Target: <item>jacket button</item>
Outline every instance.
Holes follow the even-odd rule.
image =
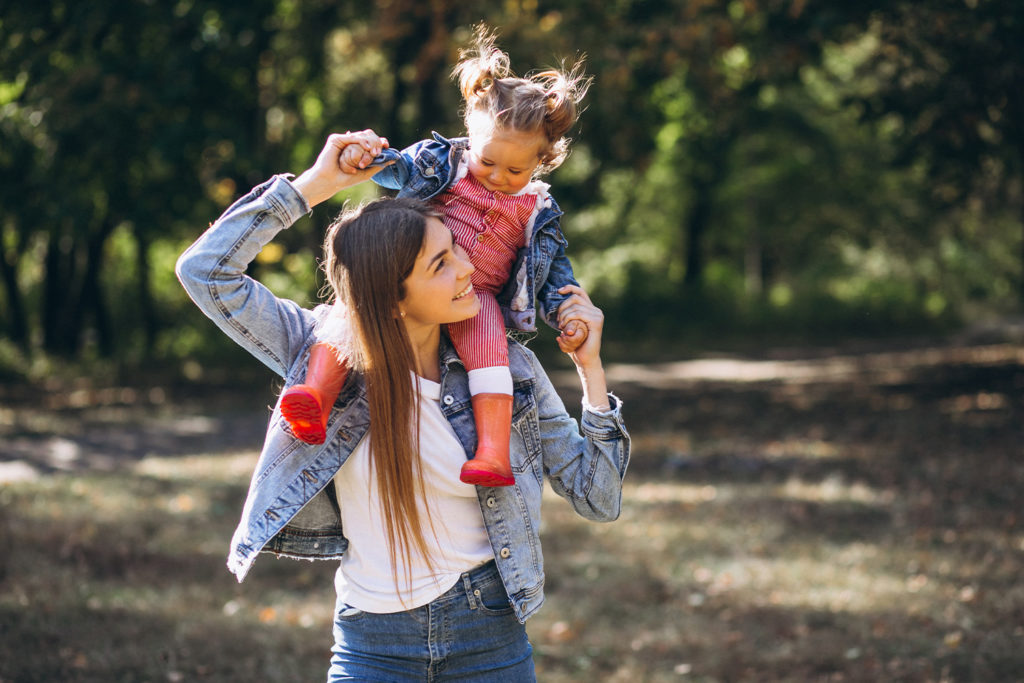
[[[502,559],[507,559],[511,554],[510,549],[506,547],[501,549],[499,554]]]
[[[429,177],[433,176],[435,171],[433,167],[428,167],[423,172],[425,176]]]
[[[494,508],[496,504],[496,501],[494,497],[489,497],[486,501],[486,505],[490,508]]]
[[[453,404],[454,402],[454,397],[449,394],[444,396],[443,401],[445,405],[449,406]]]

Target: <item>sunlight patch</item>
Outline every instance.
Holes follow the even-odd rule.
[[[780,495],[790,499],[801,500],[813,502],[854,502],[871,505],[888,504],[892,502],[893,494],[888,491],[879,491],[860,482],[848,483],[840,476],[833,474],[818,482],[812,482],[792,477],[776,490]]]
[[[132,469],[135,474],[170,480],[202,480],[225,483],[243,483],[248,481],[256,462],[257,454],[251,450],[221,455],[201,455],[182,457],[147,457],[137,463]]]

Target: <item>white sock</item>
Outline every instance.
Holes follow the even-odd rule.
[[[490,393],[513,395],[513,383],[510,371],[507,366],[496,366],[472,370],[468,371],[469,387],[471,395]]]

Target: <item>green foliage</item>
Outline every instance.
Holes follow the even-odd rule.
[[[0,243],[0,332],[21,352],[145,359],[219,353],[220,335],[194,311],[172,275],[174,258],[218,212],[251,186],[274,173],[305,169],[330,131],[373,127],[399,148],[436,131],[461,134],[459,94],[447,75],[479,19],[495,26],[517,72],[526,73],[583,54],[594,78],[568,163],[550,176],[579,276],[609,313],[609,334],[744,329],[839,317],[838,325],[867,332],[864,310],[892,324],[953,321],[985,311],[1016,312],[1024,289],[1021,200],[1022,148],[1020,97],[1020,5],[1008,1],[916,3],[895,0],[832,6],[784,2],[568,2],[553,6],[513,1],[475,11],[456,3],[260,0],[242,7],[219,0],[127,4],[109,1],[22,4],[7,8],[0,27]],[[284,235],[253,272],[284,296],[313,304],[324,286],[315,264],[327,215],[320,213]],[[365,185],[351,195],[357,200],[375,193]]]

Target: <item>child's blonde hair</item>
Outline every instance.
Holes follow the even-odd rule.
[[[566,71],[553,69],[518,78],[510,71],[508,55],[495,47],[496,35],[483,25],[476,27],[473,46],[460,52],[460,60],[451,74],[458,79],[465,105],[464,120],[467,130],[471,130],[471,122],[482,114],[493,128],[543,134],[547,144],[540,150],[537,174],[549,172],[560,165],[567,156],[570,139],[564,136],[575,123],[580,111],[577,105],[585,95],[592,79],[583,73],[583,60],[579,60]]]

